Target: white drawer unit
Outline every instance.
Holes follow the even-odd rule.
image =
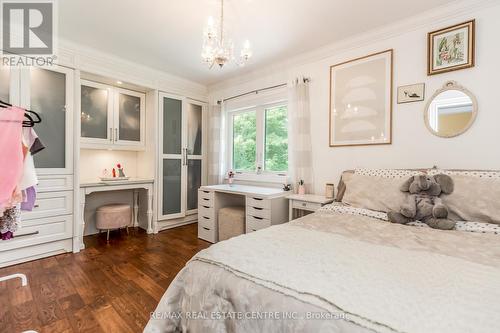
[[[271,220],[263,218],[260,218],[252,216],[247,215],[246,220],[246,233],[248,233],[262,229],[269,227],[272,225]]]
[[[217,230],[214,228],[212,229],[206,226],[204,226],[199,223],[198,226],[198,238],[205,240],[212,243],[216,243],[217,241]]]
[[[246,208],[246,214],[252,216],[262,218],[271,219],[271,209],[266,209],[247,205]]]
[[[42,175],[38,177],[39,181],[37,188],[38,193],[44,192],[57,191],[67,191],[73,189],[73,175]]]
[[[289,220],[293,220],[296,216],[295,212],[298,211],[302,213],[299,217],[305,215],[304,211],[309,212],[315,212],[323,206],[332,202],[333,202],[333,198],[327,198],[323,196],[310,194],[306,194],[302,195],[298,194],[293,194],[288,196],[289,204]]]
[[[246,205],[251,207],[262,208],[270,210],[271,208],[271,204],[272,200],[255,197],[247,197],[246,200]]]
[[[73,234],[73,215],[67,215],[65,216],[51,217],[23,222],[15,234],[14,238],[10,240],[0,242],[0,255],[7,251],[15,249],[39,244],[49,242],[72,238]]]
[[[322,207],[323,206],[319,203],[311,202],[304,201],[294,200],[292,202],[292,207],[295,209],[300,209],[312,211],[316,211],[318,209]]]
[[[218,212],[221,208],[233,206],[245,206],[245,232],[248,233],[269,227],[273,225],[280,224],[288,221],[288,200],[285,198],[288,193],[276,188],[271,188],[241,185],[224,185],[204,186],[199,189],[198,196],[198,237],[213,243],[218,242]]]
[[[68,215],[73,213],[73,191],[62,191],[60,192],[46,192],[38,193],[34,208],[31,212],[22,212],[22,221],[33,219],[37,219],[47,217],[64,215]]]

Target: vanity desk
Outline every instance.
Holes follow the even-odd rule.
[[[288,204],[287,195],[291,192],[286,192],[279,188],[271,188],[233,184],[235,185],[223,184],[222,185],[204,186],[200,187],[198,194],[198,237],[215,244],[218,240],[218,212],[220,208],[232,206],[241,206],[245,207],[245,229],[246,233],[256,231],[274,225],[283,223],[288,221]]]
[[[139,205],[139,190],[146,190],[147,194],[147,208],[146,212],[147,216],[147,234],[157,233],[156,227],[153,224],[153,190],[154,179],[146,179],[132,178],[127,180],[107,181],[83,181],[80,185],[80,195],[79,199],[80,207],[80,227],[75,235],[78,239],[81,249],[84,248],[83,238],[85,230],[85,215],[86,197],[92,193],[112,191],[133,190],[133,225],[138,227],[139,223],[138,219]]]

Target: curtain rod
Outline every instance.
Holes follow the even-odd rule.
[[[226,101],[238,98],[244,96],[252,94],[257,94],[260,92],[273,89],[282,87],[287,86],[287,83],[282,83],[284,84],[280,84],[273,86],[267,87],[251,91],[237,95],[226,98],[222,100],[218,100],[217,103],[219,105]],[[310,79],[308,78],[304,78],[303,81],[304,83],[309,82],[310,82]]]

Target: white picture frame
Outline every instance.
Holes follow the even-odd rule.
[[[380,52],[376,53],[331,66],[330,71],[329,142],[330,147],[374,145],[392,144],[392,69],[393,49]]]
[[[406,85],[398,87],[397,94],[397,104],[401,104],[408,103],[423,101],[425,98],[425,84],[423,83],[414,84]]]

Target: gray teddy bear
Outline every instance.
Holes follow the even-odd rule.
[[[401,191],[410,193],[405,203],[401,207],[400,212],[391,211],[387,213],[390,222],[404,224],[417,220],[425,223],[434,229],[449,230],[455,228],[455,222],[448,218],[448,209],[439,197],[441,193],[450,194],[454,191],[454,184],[453,180],[449,175],[439,174],[434,176],[424,175],[411,176],[400,188]]]

